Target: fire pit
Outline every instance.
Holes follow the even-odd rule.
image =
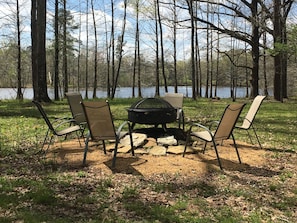
[[[133,123],[134,127],[135,123],[142,124],[153,124],[155,125],[162,124],[164,128],[166,123],[170,123],[175,121],[177,116],[176,111],[176,110],[171,104],[164,100],[159,98],[145,98],[131,105],[129,109],[128,110],[128,120]]]

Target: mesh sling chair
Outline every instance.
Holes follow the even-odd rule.
[[[88,145],[90,140],[95,141],[102,141],[103,145],[104,153],[106,154],[105,140],[115,140],[115,144],[114,155],[112,165],[113,168],[115,165],[116,159],[118,146],[120,139],[126,134],[122,134],[122,128],[126,125],[128,125],[128,133],[130,137],[130,142],[132,155],[134,156],[134,150],[132,137],[132,133],[130,123],[126,121],[122,123],[122,124],[116,131],[114,125],[113,119],[108,101],[87,101],[85,102],[81,102],[85,115],[87,122],[89,132],[86,137],[85,143],[85,147],[83,161],[83,165],[87,164],[86,163],[86,158],[88,150]]]
[[[259,95],[255,97],[246,115],[243,120],[243,123],[239,126],[236,125],[235,128],[237,129],[246,130],[248,134],[250,140],[253,144],[251,136],[249,132],[249,129],[252,128],[257,140],[260,147],[262,150],[262,146],[260,142],[259,138],[253,125],[254,120],[263,101],[266,97],[267,96],[263,96]]]
[[[82,131],[81,127],[78,125],[73,125],[69,126],[73,121],[74,120],[67,119],[61,118],[63,119],[55,119],[55,120],[51,122],[47,115],[42,106],[39,102],[35,101],[32,101],[33,103],[38,109],[48,127],[48,129],[45,137],[43,143],[41,150],[43,149],[46,142],[49,136],[50,136],[50,138],[47,149],[45,150],[46,152],[49,148],[53,140],[54,136],[58,136],[58,137],[62,136],[66,136],[73,133],[76,133],[80,146],[81,146],[80,140],[80,136]]]
[[[239,163],[241,163],[241,161],[237,146],[235,140],[233,133],[232,133],[239,116],[245,104],[229,104],[225,109],[220,121],[216,122],[217,126],[215,130],[211,131],[212,124],[209,128],[198,123],[192,123],[187,133],[187,137],[183,155],[184,157],[186,152],[187,146],[191,138],[192,137],[200,139],[205,142],[203,150],[203,154],[205,152],[206,146],[208,142],[212,143],[217,157],[219,166],[221,170],[223,170],[220,159],[217,147],[217,141],[223,142],[222,141],[230,138],[230,136],[232,137],[234,146],[238,157]],[[199,129],[204,131],[193,131]]]
[[[175,109],[176,107],[177,113],[177,120],[180,128],[182,124],[182,128],[184,131],[184,113],[182,107],[183,109],[183,94],[181,93],[165,93],[163,99],[170,103]]]
[[[76,125],[80,125],[83,130],[82,134],[83,133],[87,125],[86,118],[81,103],[83,100],[81,94],[77,92],[69,92],[65,93],[67,99],[72,115],[74,122]]]

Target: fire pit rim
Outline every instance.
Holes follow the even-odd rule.
[[[145,124],[163,124],[173,122],[176,120],[176,109],[169,103],[163,99],[159,98],[146,98],[138,101],[134,103],[127,109],[128,113],[128,120],[134,123]],[[141,104],[151,100],[154,100],[154,102],[158,101],[163,107],[149,107],[139,108],[135,106],[140,106]],[[153,106],[157,103],[152,103],[152,106]]]

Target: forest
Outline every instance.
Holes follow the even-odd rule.
[[[281,101],[285,98],[296,95],[297,90],[293,83],[296,79],[296,3],[292,0],[242,0],[238,1],[228,0],[199,1],[181,0],[112,0],[108,1],[90,0],[31,0],[31,2],[20,0],[9,1],[5,0],[0,2],[1,12],[1,40],[0,44],[1,76],[0,87],[17,88],[17,99],[23,100],[23,90],[27,87],[33,87],[35,101],[50,101],[47,92],[47,88],[53,88],[55,93],[55,101],[64,96],[62,92],[85,89],[85,98],[96,98],[96,89],[106,89],[109,98],[113,99],[118,86],[131,86],[133,97],[142,97],[142,87],[155,86],[155,96],[160,96],[160,88],[167,90],[168,86],[174,86],[175,92],[178,92],[178,86],[191,86],[193,99],[200,97],[220,97],[216,93],[216,86],[229,86],[231,90],[240,87],[247,87],[247,97],[253,97],[259,94],[259,88],[268,96],[268,90],[272,90],[274,99]],[[200,93],[202,86],[206,88],[205,94]],[[88,90],[92,90],[94,94],[88,95]]]

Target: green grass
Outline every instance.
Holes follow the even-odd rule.
[[[185,180],[182,176],[166,177],[150,180],[140,176],[118,175],[96,177],[96,173],[86,168],[73,169],[69,166],[61,166],[54,162],[43,161],[37,153],[44,138],[47,128],[39,113],[30,101],[19,102],[12,100],[2,100],[0,106],[0,222],[154,222],[275,222],[274,216],[278,216],[276,222],[292,222],[295,218],[297,202],[296,169],[288,169],[288,166],[296,166],[296,161],[293,157],[296,153],[297,99],[293,98],[283,103],[268,99],[264,101],[255,121],[257,132],[265,149],[273,152],[271,156],[267,158],[287,166],[279,168],[279,172],[271,176],[259,173],[260,178],[252,179],[247,172],[242,178],[235,173],[231,175],[220,173],[211,173],[203,178]],[[191,121],[207,124],[210,120],[219,120],[226,105],[233,102],[227,98],[217,101],[202,98],[195,101],[185,98],[183,107],[186,119],[186,129]],[[117,126],[127,118],[127,108],[138,99],[116,99],[110,101],[111,109]],[[43,105],[50,118],[71,116],[66,100]],[[245,132],[235,131],[235,139],[250,142]],[[247,102],[242,115],[246,113],[252,101],[238,98],[237,102]]]

